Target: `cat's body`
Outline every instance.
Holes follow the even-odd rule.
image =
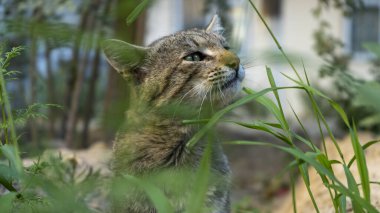
[[[244,72],[236,55],[226,49],[225,39],[217,32],[221,29],[215,16],[206,30],[195,29],[184,31],[159,39],[147,47],[139,47],[116,40],[110,40],[105,43],[104,48],[108,61],[124,77],[132,81],[134,85],[133,97],[135,101],[127,113],[127,123],[118,134],[114,146],[113,170],[118,174],[127,174],[141,178],[153,183],[165,193],[177,213],[185,211],[191,193],[194,189],[196,175],[207,143],[200,141],[191,150],[185,146],[198,128],[181,123],[183,119],[194,119],[204,114],[206,105],[213,110],[217,110],[232,100],[239,90],[241,81],[244,77]],[[224,213],[229,212],[229,194],[230,172],[227,160],[219,143],[211,143],[211,175],[205,199],[205,205],[208,209],[207,212]],[[124,212],[141,213],[157,212],[143,191],[137,189],[126,192],[126,198],[117,202],[116,207]]]

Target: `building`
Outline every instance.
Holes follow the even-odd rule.
[[[357,73],[352,73],[360,78],[370,79],[369,68],[369,60],[371,56],[361,45],[366,42],[380,42],[380,0],[363,0],[366,6],[364,10],[354,13],[352,17],[345,17],[341,10],[336,9],[332,6],[327,9],[323,9],[320,17],[316,18],[312,13],[318,6],[319,1],[315,0],[252,0],[262,13],[276,37],[297,68],[303,73],[303,62],[311,79],[317,79],[319,66],[324,62],[316,54],[313,47],[314,43],[313,35],[320,25],[321,21],[326,20],[329,24],[329,34],[343,41],[345,45],[340,51],[353,55],[351,69]],[[274,42],[267,30],[250,5],[249,0],[229,0],[230,10],[229,16],[231,20],[232,26],[230,37],[242,60],[248,66],[247,73],[246,86],[254,88],[261,89],[268,86],[265,66],[271,67],[277,82],[280,86],[293,85],[290,81],[283,77],[282,72],[294,77],[294,73],[283,59]],[[148,16],[146,44],[162,36],[190,27],[206,25],[213,12],[218,12],[216,8],[205,15],[205,0],[188,1],[182,0],[161,0],[155,2],[148,11]],[[301,116],[306,113],[298,92],[288,90],[283,98],[290,101],[292,105]],[[314,83],[324,88],[329,87],[331,81],[318,79]],[[287,113],[292,114],[291,110],[287,108]]]

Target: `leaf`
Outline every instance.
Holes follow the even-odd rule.
[[[12,211],[13,207],[13,202],[15,199],[18,193],[12,192],[4,195],[2,195],[0,197],[0,208],[1,212],[13,212],[15,211]]]
[[[273,90],[273,92],[275,96],[278,106],[280,115],[280,119],[279,121],[281,125],[282,123],[284,131],[289,131],[289,126],[285,118],[285,114],[284,116],[282,105],[280,100],[279,95],[277,90]],[[267,75],[269,81],[272,88],[276,88],[277,86],[274,79],[271,69],[268,67],[266,67]]]
[[[204,151],[200,164],[199,168],[196,175],[196,180],[194,186],[194,190],[192,193],[188,207],[188,211],[185,212],[187,213],[192,213],[205,212],[204,206],[204,202],[207,198],[206,197],[208,190],[208,184],[210,180],[211,172],[210,167],[211,169],[211,146],[212,140],[208,140],[208,142],[205,150]]]
[[[207,124],[202,127],[191,139],[187,142],[186,147],[190,149],[215,125],[225,114],[236,108],[240,106],[248,103],[274,90],[287,89],[293,88],[300,89],[300,87],[279,87],[277,88],[267,88],[256,93],[252,94],[250,94],[238,100],[226,107],[220,110],[213,115]]]
[[[143,0],[131,13],[127,18],[126,21],[127,25],[129,25],[133,23],[141,13],[148,5],[148,2],[149,4],[151,0]]]
[[[380,143],[380,140],[374,140],[376,141],[371,141],[367,143],[362,146],[363,151],[365,150],[371,146],[375,144]],[[354,155],[351,160],[350,160],[348,164],[348,168],[350,168],[354,162],[356,158],[356,155]]]
[[[271,91],[272,90],[271,88],[267,88],[257,93],[250,95],[249,95],[238,100],[232,104],[228,106],[214,114],[207,124],[190,139],[186,145],[186,147],[190,149],[208,132],[217,122],[223,115],[227,113],[233,109],[237,107],[245,104]]]
[[[337,195],[335,199],[338,200],[339,200],[339,209],[341,213],[346,213],[347,211],[346,196],[342,196],[344,195],[340,193],[340,194]]]
[[[0,164],[0,184],[4,186],[7,190],[12,191],[17,191],[13,186],[12,181],[17,175],[10,167]]]
[[[358,91],[353,103],[354,105],[359,106],[369,107],[377,111],[378,112],[380,112],[380,95],[379,97],[380,91],[380,84],[377,82],[368,82],[358,87]]]
[[[371,42],[367,42],[363,44],[363,47],[369,51],[370,52],[371,52],[376,55],[376,57],[380,58],[380,47],[379,43]]]
[[[261,104],[274,115],[279,122],[283,129],[287,126],[286,125],[282,116],[281,110],[272,100],[267,97],[263,96],[256,98],[256,101]],[[244,91],[249,94],[252,95],[257,93],[257,92],[251,89],[245,88]],[[277,87],[273,87],[271,88],[275,88]],[[275,91],[275,89],[272,90]]]
[[[359,141],[355,125],[354,124],[353,129],[350,129],[351,139],[352,144],[356,158],[357,165],[359,172],[361,182],[364,195],[365,199],[369,202],[371,201],[370,197],[370,187],[368,171],[365,155],[361,145]]]
[[[32,104],[23,109],[19,109],[14,112],[14,123],[17,125],[22,126],[30,119],[41,118],[46,119],[49,118],[45,115],[43,110],[45,110],[48,108],[53,108],[62,109],[63,107],[59,105],[55,104],[47,104],[39,103],[35,103],[33,104]],[[7,124],[4,125],[7,127]]]
[[[8,160],[9,160],[11,167],[14,168],[18,175],[21,175],[23,171],[22,163],[20,158],[15,148],[12,146],[5,144],[7,145],[4,145],[0,146],[0,150],[6,158]]]
[[[159,213],[174,213],[173,207],[170,204],[170,203],[161,190],[152,184],[146,181],[141,180],[135,177],[128,175],[123,175],[124,179],[125,178],[132,183],[143,189],[147,194],[149,198],[152,202]]]
[[[369,212],[378,212],[374,206],[368,201],[362,198],[344,186],[344,184],[337,179],[334,174],[333,174],[312,157],[313,155],[307,155],[301,151],[296,149],[277,145],[263,142],[251,141],[232,141],[225,144],[251,145],[254,145],[272,147],[279,149],[290,154],[297,159],[301,159],[313,167],[320,175],[324,175],[333,181],[336,184],[331,184],[327,185],[327,186],[336,190],[349,197],[357,202],[365,209]]]
[[[293,212],[296,213],[297,213],[296,197],[295,182],[293,175],[293,174],[290,173],[289,176],[290,174],[290,178],[291,192],[292,198]]]
[[[258,130],[269,133],[270,134],[284,142],[290,145],[292,145],[291,144],[287,137],[281,133],[279,133],[273,130],[270,125],[268,125],[262,122],[247,123],[239,122],[231,122],[247,128]]]
[[[359,191],[358,186],[352,174],[347,166],[343,165],[344,171],[346,176],[348,188],[354,193],[360,196],[360,192]],[[354,200],[352,200],[352,205],[354,212],[362,212],[362,211],[359,204]]]

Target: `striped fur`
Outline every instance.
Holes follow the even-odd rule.
[[[136,96],[132,106],[127,113],[127,123],[118,134],[114,146],[113,170],[118,174],[125,173],[152,181],[165,192],[177,212],[184,212],[195,181],[195,175],[204,151],[205,144],[200,142],[191,150],[186,149],[186,143],[196,131],[196,127],[182,124],[182,119],[195,118],[201,118],[206,112],[215,111],[231,102],[240,89],[240,84],[244,77],[244,71],[240,65],[239,58],[229,50],[224,37],[219,34],[220,26],[217,31],[212,31],[213,27],[208,25],[207,30],[193,29],[179,32],[159,39],[147,47],[139,47],[119,41],[112,40],[104,45],[105,53],[111,65],[122,75],[134,85]],[[229,212],[229,192],[230,172],[227,161],[219,143],[213,143],[211,165],[213,178],[210,182],[205,205],[210,208],[209,212],[225,213]],[[116,203],[114,210],[128,212],[142,213],[155,212],[154,208],[142,191],[132,190],[126,193],[126,199]],[[183,59],[188,55],[199,51],[205,56],[203,61],[188,61]],[[139,54],[131,57],[126,51]],[[164,174],[170,177],[159,178]],[[211,24],[215,24],[217,20],[213,20]],[[173,186],[173,181],[178,183]]]

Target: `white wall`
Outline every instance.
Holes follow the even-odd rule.
[[[154,2],[148,9],[146,27],[145,44],[148,44],[152,42],[157,39],[183,29],[184,20],[183,13],[183,0],[159,0]]]

